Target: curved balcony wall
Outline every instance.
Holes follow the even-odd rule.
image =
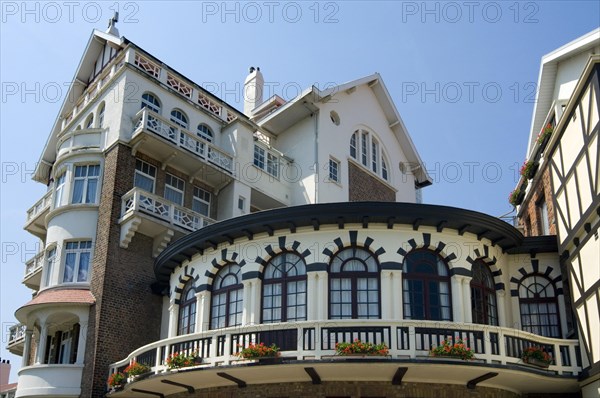
[[[61,396],[71,396],[76,397],[80,395],[81,391],[81,378],[83,369],[83,365],[69,364],[66,365],[58,364],[52,365],[38,365],[21,368],[19,372],[18,387],[16,397]]]
[[[304,371],[310,367],[329,381],[346,380],[342,371],[323,368],[333,360],[335,367],[345,366],[336,359],[335,343],[357,340],[386,344],[390,349],[389,356],[381,360],[387,373],[399,368],[419,382],[435,381],[420,370],[424,364],[440,366],[438,361],[428,356],[430,349],[449,337],[465,339],[476,360],[459,364],[467,369],[457,382],[466,384],[484,373],[491,379],[486,385],[517,392],[577,391],[576,375],[581,371],[576,340],[561,339],[562,321],[565,317],[556,244],[551,238],[525,239],[516,229],[500,220],[475,212],[447,207],[398,203],[354,203],[301,206],[256,213],[210,225],[183,238],[168,247],[156,260],[154,273],[169,293],[170,306],[163,308],[169,326],[163,332],[168,338],[138,349],[110,367],[113,373],[135,360],[150,366],[155,376],[139,382],[154,386],[174,380],[165,362],[169,354],[197,352],[203,359],[196,380],[188,382],[196,388],[217,383],[210,378],[221,372],[257,384],[274,382],[270,375],[255,379],[252,371],[219,371],[239,366],[244,370],[248,362],[235,355],[238,350],[252,343],[277,344],[291,372],[277,381],[297,381],[296,367],[308,382],[312,379]],[[551,289],[557,293],[553,324],[533,328],[531,319],[521,314],[530,303],[519,298],[520,284],[526,275],[545,275],[554,281]],[[411,271],[414,254],[427,252],[433,256],[446,284],[431,294],[426,306],[435,307],[432,297],[438,294],[440,311],[419,313],[419,306],[411,303],[416,295],[412,282],[420,272]],[[290,319],[290,305],[273,305],[272,266],[290,264],[289,258],[294,258],[294,267],[303,262],[305,270],[305,299],[293,294],[295,318]],[[472,282],[476,263],[488,268],[497,315],[475,323],[478,313]],[[529,346],[540,346],[553,355],[553,361],[536,382],[528,386],[526,379],[533,370],[521,360],[521,352]],[[222,308],[215,297],[223,297],[222,281],[235,276],[224,287],[239,286],[234,300],[239,307],[223,319]],[[354,285],[340,288],[334,273],[344,271],[345,264],[358,272],[356,267],[371,264],[373,271],[344,275]],[[455,384],[451,379],[440,377],[437,382]],[[291,253],[283,262],[276,260]],[[118,395],[128,396],[127,389]],[[224,278],[219,272],[229,272]]]

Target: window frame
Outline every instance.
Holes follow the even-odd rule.
[[[165,175],[164,194],[164,198],[182,207],[184,202],[185,196],[185,181],[173,174],[166,172]],[[180,202],[173,200],[172,195],[180,195]],[[174,185],[173,182],[177,184],[179,185]],[[181,185],[181,187],[178,186]]]
[[[199,214],[201,214],[207,217],[210,217],[211,203],[212,196],[211,192],[196,185],[193,186],[192,206],[192,210]],[[195,208],[196,203],[204,204],[207,206],[207,210],[206,214],[203,213]],[[209,198],[207,200],[201,196],[197,195],[198,191],[202,191]]]
[[[100,164],[94,163],[88,164],[78,164],[74,166],[73,173],[73,183],[71,193],[71,204],[98,204],[98,192],[100,185],[100,176],[101,172],[100,168]],[[75,198],[74,198],[76,190],[75,188],[78,181],[82,181],[83,185],[81,196],[81,201],[75,203]],[[94,197],[92,201],[87,201],[90,182],[94,180],[96,181],[96,185],[94,189]],[[92,167],[95,169],[97,166],[97,175],[89,176],[90,168]],[[79,168],[85,168],[85,175],[81,176],[76,175]]]
[[[253,165],[273,177],[279,180],[280,172],[280,156],[273,151],[255,142],[254,144],[253,161]]]
[[[177,336],[194,333],[196,324],[197,304],[196,291],[194,285],[194,280],[190,278],[183,287],[180,297],[178,312],[177,329]],[[191,298],[187,296],[192,292]]]
[[[157,167],[141,159],[137,158],[135,160],[134,183],[134,187],[144,190],[153,194],[155,193],[156,185],[156,179]],[[144,188],[136,184],[136,176],[138,175],[142,178],[146,178],[152,181],[152,190],[150,191],[145,190]],[[152,175],[143,170],[147,166],[148,172],[153,171],[154,175]]]
[[[539,226],[539,234],[544,236],[550,234],[550,227],[548,207],[546,200],[543,198],[536,203],[537,213],[539,220],[538,224]]]
[[[416,320],[453,321],[452,294],[450,268],[444,259],[437,253],[428,249],[420,248],[422,249],[416,249],[406,254],[403,263],[403,280],[402,293],[403,315],[404,319]],[[418,254],[423,252],[431,254],[436,259],[435,266],[436,274],[429,273],[411,272],[407,269],[409,256]],[[421,300],[424,318],[415,318],[413,305],[417,304],[412,300],[415,296],[407,287],[409,281],[421,281],[423,290]],[[430,298],[430,283],[437,282],[438,286],[440,319],[432,318]],[[448,290],[448,305],[443,307],[441,298],[441,283],[446,283]],[[440,262],[445,266],[447,276],[439,275],[438,267]],[[449,319],[443,319],[443,308],[445,307],[449,308]],[[411,315],[407,316],[407,305],[409,306]],[[406,300],[407,292],[411,298],[411,300]]]
[[[378,137],[370,131],[364,128],[357,128],[352,134],[350,138],[349,151],[349,157],[353,159],[357,164],[361,166],[384,181],[390,184],[391,172],[389,167],[389,162],[382,144]]]
[[[204,123],[199,123],[201,124],[198,124],[196,132],[197,136],[206,141],[211,144],[213,141],[214,136],[212,130],[209,126]]]
[[[161,103],[158,97],[154,94],[150,92],[146,92],[142,94],[141,99],[141,109],[147,108],[151,111],[159,115],[161,114],[161,107],[162,109]],[[153,100],[157,103],[154,103],[150,98],[155,99]]]
[[[46,249],[46,252],[44,264],[44,272],[43,287],[51,286],[52,279],[52,275],[55,267],[57,256],[57,246],[53,246]]]
[[[53,192],[54,197],[53,204],[54,208],[62,207],[63,203],[63,197],[65,196],[66,184],[66,178],[67,170],[63,170],[55,179],[54,184],[54,194]]]
[[[189,129],[189,117],[182,110],[178,108],[171,109],[169,121],[177,125],[180,128],[187,130]]]
[[[472,321],[474,323],[495,326],[499,326],[498,309],[498,300],[494,283],[493,275],[487,264],[481,260],[476,260],[472,265],[472,277],[470,282],[471,294],[471,299]],[[486,285],[484,278],[479,279],[475,276],[485,276],[491,281],[491,286]],[[479,292],[481,296],[481,303],[476,303],[476,298],[475,291]],[[489,300],[491,296],[494,300]],[[482,314],[480,319],[478,314]]]
[[[359,246],[348,246],[341,249],[332,257],[328,267],[328,319],[382,319],[381,296],[381,268],[379,262],[373,253],[366,248]],[[368,298],[370,290],[358,290],[359,280],[367,280],[367,284],[369,279],[376,279],[377,285],[375,290],[377,293],[377,315],[372,317],[368,310],[365,317],[361,315],[358,308],[359,304],[366,304],[367,307],[373,303],[369,301],[363,302],[359,302],[358,292],[366,292]],[[341,281],[345,279],[350,279],[350,302],[351,310],[350,317],[343,314],[343,310],[340,308],[340,315],[333,317],[333,305],[343,305],[348,303],[343,301],[334,301],[333,296],[334,292],[340,292],[340,299],[346,290],[341,289]],[[357,260],[365,266],[366,270],[362,271],[343,271],[344,266],[352,260]],[[332,270],[334,262],[338,260],[341,261],[339,272]],[[367,260],[373,260],[376,271],[368,271],[369,267]],[[350,257],[343,259],[339,257],[346,251],[352,251],[354,252]],[[333,285],[335,280],[340,280],[340,290],[334,290]],[[366,258],[363,259],[357,256],[357,250],[366,253]]]
[[[236,326],[240,326],[244,303],[243,298],[243,293],[244,287],[241,281],[242,275],[241,267],[236,263],[229,263],[224,266],[216,273],[211,286],[210,319],[210,329],[212,330]],[[215,318],[215,306],[214,301],[216,297],[223,294],[225,295],[225,314],[222,316],[225,322],[223,326],[219,326],[219,323],[215,324],[221,317]],[[238,268],[234,276],[236,277],[236,284],[228,285],[224,287],[217,287],[215,290],[215,285],[219,280],[224,281],[225,278],[220,275],[220,274],[230,270],[234,266]],[[230,318],[232,315],[230,308],[232,302],[240,303],[242,310],[233,314],[239,314],[240,319],[239,323],[230,324]],[[237,297],[241,297],[241,299],[234,301],[231,300],[233,292]],[[230,271],[226,276],[233,274]]]
[[[306,262],[297,252],[289,251],[284,251],[271,258],[265,267],[262,274],[261,301],[261,323],[294,322],[303,321],[308,319],[307,314],[307,287],[308,283],[307,278]],[[281,284],[281,293],[279,293],[281,305],[278,307],[271,306],[266,309],[272,310],[276,308],[280,308],[280,319],[275,319],[265,320],[265,287],[271,285],[276,285]],[[304,292],[299,292],[296,290],[295,294],[297,304],[297,296],[304,295],[304,305],[294,305],[294,307],[304,307],[304,316],[291,318],[287,315],[291,306],[288,303],[289,289],[289,285],[298,282],[304,282]],[[268,267],[274,267],[274,261],[284,257],[283,264],[279,264],[279,266],[291,264],[297,269],[298,264],[302,265],[302,273],[298,273],[294,276],[288,276],[288,270],[280,271],[283,276],[276,278],[266,278]],[[288,256],[296,256],[295,262],[292,262],[287,259]],[[268,297],[277,297],[273,294]]]
[[[560,310],[557,288],[552,280],[544,274],[536,273],[530,273],[522,277],[518,284],[518,294],[521,329],[528,332],[542,336],[552,338],[561,338],[562,334],[562,330]],[[540,297],[536,297],[535,292],[533,298],[526,297],[522,297],[522,288],[531,292],[531,286],[536,283],[538,278],[547,282],[544,287],[543,291],[552,293],[552,296]],[[546,324],[540,323],[536,324],[530,323],[527,324],[523,321],[525,316],[537,315],[539,320],[540,314],[549,315],[555,315],[557,320],[556,324]],[[554,304],[554,312],[547,312],[543,313],[539,311],[540,305]],[[523,305],[531,306],[536,305],[536,312],[523,313]],[[545,327],[556,333],[548,335],[541,333]],[[524,282],[533,277],[535,282],[525,286]]]
[[[64,260],[62,262],[62,283],[89,283],[92,263],[93,247],[91,239],[79,240],[65,241],[64,251],[62,256]],[[86,272],[86,280],[79,280],[79,275],[81,271],[81,264],[82,254],[84,254],[88,252],[88,260]],[[66,272],[67,270],[67,261],[69,254],[75,254],[75,259],[72,271],[72,276],[71,280],[66,280],[67,276]],[[76,244],[78,247],[68,248],[70,244]],[[86,247],[81,247],[84,243]]]
[[[341,184],[341,162],[331,156],[329,157],[328,168],[328,177],[329,181],[339,184]],[[334,166],[336,167],[331,167]]]

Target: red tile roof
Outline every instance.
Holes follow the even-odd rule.
[[[24,307],[41,304],[62,303],[85,304],[95,304],[95,299],[89,290],[79,289],[54,289],[40,292],[37,296],[23,306]]]

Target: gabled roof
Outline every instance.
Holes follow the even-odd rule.
[[[78,65],[76,71],[59,112],[58,113],[50,134],[47,140],[32,178],[33,180],[47,184],[50,170],[56,157],[56,151],[57,137],[61,130],[63,116],[71,112],[80,96],[88,85],[88,80],[95,66],[95,62],[107,42],[116,48],[124,48],[128,43],[127,39],[114,36],[114,35],[96,30],[94,30],[91,35]]]
[[[338,93],[348,91],[367,84],[373,92],[386,118],[388,125],[395,135],[410,163],[419,165],[413,169],[418,186],[425,186],[430,185],[432,181],[428,174],[403,121],[379,73],[374,74],[327,89],[321,90],[314,86],[309,87],[296,97],[256,122],[263,128],[275,135],[307,117],[318,109],[318,104],[327,101]]]
[[[538,81],[538,90],[536,97],[533,113],[527,153],[528,156],[534,148],[537,136],[544,124],[546,117],[552,106],[559,63],[580,53],[582,53],[600,45],[600,27],[576,39],[547,54],[542,57],[540,71]]]

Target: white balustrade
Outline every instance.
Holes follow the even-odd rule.
[[[169,201],[159,196],[147,192],[138,188],[134,188],[123,196],[122,201],[122,216],[126,216],[129,212],[138,211],[146,213],[156,217],[169,223],[191,231],[194,231],[215,223],[212,219]]]
[[[146,108],[144,108],[137,113],[134,119],[134,128],[133,137],[140,133],[144,130],[149,131],[158,135],[175,145],[190,152],[199,158],[231,173],[233,170],[233,157],[195,134],[178,126]]]

